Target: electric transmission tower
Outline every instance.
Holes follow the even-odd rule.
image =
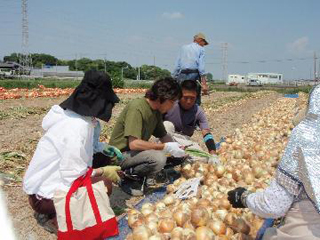
[[[21,53],[19,59],[21,67],[20,68],[20,75],[21,75],[25,74],[31,70],[31,65],[32,65],[31,61],[31,57],[29,53],[28,47],[29,43],[29,38],[28,21],[27,2],[27,0],[22,0],[21,6],[22,8],[22,40]]]
[[[228,62],[227,58],[228,50],[228,43],[222,43],[221,47],[222,51],[222,77],[224,81],[227,81],[228,67]]]

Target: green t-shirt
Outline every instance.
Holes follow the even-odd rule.
[[[158,138],[164,137],[167,133],[163,124],[162,116],[160,112],[151,108],[149,104],[145,98],[139,98],[135,99],[128,104],[121,113],[117,121],[113,130],[109,144],[116,147],[122,151],[126,151],[130,150],[128,144],[128,137],[132,136],[142,140],[148,141],[152,135]]]

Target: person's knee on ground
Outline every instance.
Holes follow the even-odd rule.
[[[163,151],[155,150],[148,150],[149,153],[146,160],[145,164],[142,164],[135,167],[134,172],[138,175],[142,177],[153,177],[159,172],[163,169],[166,163],[167,157],[166,157],[164,152]]]

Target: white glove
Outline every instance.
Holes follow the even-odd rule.
[[[167,144],[166,142],[163,150],[168,154],[174,157],[178,157],[176,158],[182,157],[186,155],[184,150],[180,148],[183,146],[176,142],[167,142]]]

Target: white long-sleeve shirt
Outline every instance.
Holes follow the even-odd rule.
[[[273,180],[270,185],[270,186],[266,188],[264,192],[257,192],[249,195],[246,199],[246,203],[249,209],[255,214],[263,218],[274,218],[274,219],[285,216],[285,215],[290,208],[294,200],[294,196],[291,194],[283,187],[276,182],[276,180]]]
[[[35,194],[48,199],[52,199],[54,193],[58,188],[66,191],[70,188],[72,182],[87,171],[88,166],[92,166],[93,144],[94,124],[91,117],[87,117],[81,116],[74,112],[69,110],[64,110],[56,104],[43,119],[42,126],[45,131],[44,135],[40,140],[37,146],[36,150],[24,177],[23,188],[28,195]]]

